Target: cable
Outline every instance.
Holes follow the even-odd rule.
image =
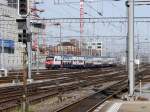
[[[68,15],[72,15],[72,17],[76,17],[74,15],[67,10],[63,9],[65,8],[63,6],[62,8],[67,15],[70,14]]]
[[[80,12],[80,9],[77,8],[72,6],[68,3],[67,4],[66,0],[64,0],[67,6],[70,7],[78,12]],[[84,15],[85,14],[89,16],[94,17],[92,15],[84,11]]]
[[[113,5],[112,6],[118,9],[117,12],[122,10],[125,14],[127,12],[123,10],[117,6],[112,2],[109,2]],[[120,14],[120,16],[124,17],[124,15]]]
[[[87,6],[94,10],[98,15],[103,16],[103,14],[94,8],[86,2],[85,2]]]

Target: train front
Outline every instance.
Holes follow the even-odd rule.
[[[52,67],[54,63],[54,57],[52,56],[48,56],[50,57],[46,57],[45,67],[48,69],[52,68]]]

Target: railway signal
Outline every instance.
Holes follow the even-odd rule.
[[[28,15],[29,9],[29,4],[28,6],[29,2],[28,0],[18,0],[18,15],[22,17],[26,17]]]
[[[19,33],[18,36],[18,42],[21,42],[25,44],[27,43],[27,35],[26,30],[23,30],[23,33]]]
[[[27,32],[27,19],[26,18],[22,18],[20,19],[16,19],[16,21],[18,24],[18,29],[22,30],[22,32],[20,33],[18,33],[18,42],[23,42],[21,43],[27,44],[27,42],[31,42],[31,33],[29,32]]]

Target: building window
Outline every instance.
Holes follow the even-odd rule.
[[[88,46],[88,49],[91,49],[92,47],[93,46]]]
[[[14,48],[12,48],[4,47],[4,53],[14,54]],[[2,53],[2,47],[0,47],[0,53]]]
[[[97,43],[97,45],[101,45],[101,43]]]
[[[18,0],[7,0],[8,4],[8,6],[15,8],[19,7],[18,6],[17,3],[18,5]]]
[[[4,46],[4,53],[6,53],[13,54],[14,52],[14,47],[15,49],[14,45],[14,41],[12,40],[4,40],[2,41],[2,39],[0,39],[0,54],[2,51],[2,49]],[[3,41],[3,46],[2,48],[2,43]]]
[[[102,47],[100,46],[96,47],[99,49]]]

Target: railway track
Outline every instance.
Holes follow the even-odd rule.
[[[36,73],[37,72],[33,71],[32,79],[34,80],[38,80],[51,79],[57,78],[62,76],[66,76],[72,74],[81,74],[81,72],[86,72],[84,73],[92,71],[95,69],[88,69],[84,70],[83,68],[83,70],[77,69],[63,69],[61,70],[44,70],[40,71],[40,74],[36,74]],[[23,75],[22,71],[12,71],[10,72],[9,72],[7,77],[0,77],[0,84],[8,83],[12,83],[14,81],[18,81],[22,82],[23,80]],[[104,68],[104,69],[100,71],[102,72],[106,72],[111,71],[115,68]]]
[[[42,70],[41,69],[40,74],[36,74],[36,72],[34,71],[32,71],[32,77],[35,81],[36,80],[48,79],[48,75],[50,79],[51,78],[56,78],[56,74],[64,73],[75,72],[75,70]],[[0,77],[0,84],[5,83],[12,83],[14,79],[15,80],[19,80],[21,83],[23,79],[23,72],[20,70],[16,71],[13,71],[9,72],[7,77]]]
[[[66,76],[68,76],[68,77],[61,76],[65,78],[54,79],[48,80],[42,82],[36,83],[28,84],[28,98],[30,102],[40,101],[39,100],[41,99],[52,96],[53,95],[57,95],[59,91],[58,90],[59,87],[63,92],[78,89],[80,87],[85,87],[97,84],[103,83],[104,81],[106,82],[103,77],[103,82],[101,78],[101,80],[96,80],[96,77],[90,80],[90,78],[89,77],[87,81],[87,78],[84,76],[92,76],[93,72],[92,70],[89,74],[89,72],[86,72],[87,74],[82,73],[84,72],[71,74],[64,74]],[[23,89],[22,85],[17,85],[19,86],[14,86],[6,88],[0,88],[0,111],[6,110],[21,104],[20,103],[22,98],[22,95]],[[77,75],[82,75],[82,79],[81,77],[78,78],[81,78],[80,81],[77,81],[75,77]],[[100,75],[100,71],[97,71],[97,74],[95,73],[94,75]],[[105,71],[101,73],[110,73],[109,69],[107,72]],[[71,75],[75,76],[73,77],[69,77],[69,75],[73,74]],[[59,82],[59,85],[56,85],[57,82]],[[71,83],[74,82],[75,80],[75,83]]]
[[[81,99],[77,101],[76,102],[61,108],[54,112],[93,112],[96,108],[107,100],[111,98],[116,95],[118,95],[118,93],[125,92],[125,89],[127,92],[128,86],[128,81],[126,76],[121,76],[120,79],[120,81],[113,85],[108,87],[93,94],[83,99]],[[145,69],[141,69],[140,73],[144,73]],[[119,77],[115,79],[111,76],[114,80],[119,80]],[[110,77],[110,76],[106,78],[108,78],[107,80],[111,79],[110,78]],[[136,80],[136,84],[138,84],[138,80]]]
[[[101,85],[103,83],[111,81],[119,81],[123,79],[123,78],[127,79],[127,75],[125,75],[125,71],[121,70],[123,71],[113,72],[117,70],[115,69],[112,70],[106,69],[103,71],[97,71],[91,70],[78,73],[79,72],[73,73],[66,73],[59,75],[61,74],[54,74],[60,78],[48,79],[42,82],[40,81],[37,83],[28,84],[28,98],[30,102],[37,102],[41,100],[39,99],[42,99],[56,95],[59,93],[58,89],[61,89],[63,92],[75,90],[79,88],[80,87],[82,88],[87,87],[93,85],[93,86],[97,85]],[[19,86],[15,86],[4,88],[0,88],[0,111],[8,110],[19,105],[20,105],[22,97],[23,88],[22,85],[17,85]],[[60,82],[59,83],[59,84],[56,83]],[[95,73],[92,72],[94,71]]]
[[[122,80],[113,85],[97,92],[97,93],[90,95],[90,96],[80,100],[72,104],[58,110],[55,112],[92,112],[97,106],[101,104],[105,101],[124,90],[127,89],[127,80]]]

